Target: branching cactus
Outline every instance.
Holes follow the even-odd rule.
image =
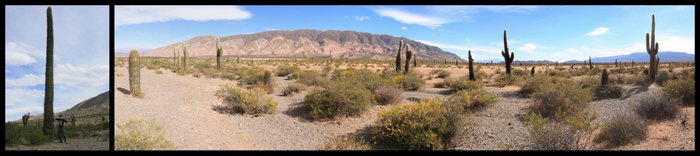
[[[409,69],[410,67],[410,61],[412,57],[412,49],[410,48],[410,44],[407,43],[406,46],[406,58],[405,69],[405,73],[407,73],[411,70]]]
[[[646,33],[646,49],[650,57],[649,74],[649,78],[650,82],[654,82],[657,70],[657,62],[656,64],[657,59],[656,57],[658,53],[659,46],[658,42],[655,42],[655,16],[656,15],[652,14],[652,24],[651,35],[648,33]]]
[[[140,60],[139,55],[136,49],[132,49],[130,52],[129,57],[129,81],[131,94],[136,97],[142,97],[142,94],[140,88],[140,68],[141,70],[140,64]]]
[[[508,55],[509,51],[507,41],[507,33],[505,29],[504,32],[503,38],[504,42],[504,49],[501,53],[505,60],[506,73],[509,75],[511,74],[511,63],[513,62],[514,58],[514,53],[512,52],[510,52],[510,56]]]
[[[47,7],[47,43],[46,60],[45,83],[45,89],[44,108],[43,133],[49,136],[53,136],[53,98],[54,89],[53,82],[53,51],[54,47],[53,43],[54,39],[53,34],[53,28],[52,11],[51,7]]]
[[[395,67],[396,65],[395,69],[397,72],[401,71],[401,55],[403,44],[403,40],[400,40],[399,48],[397,53]]]
[[[473,60],[470,49],[468,52],[468,59],[469,63],[468,61],[469,69],[469,80],[474,81],[475,81],[475,77],[473,69]]]

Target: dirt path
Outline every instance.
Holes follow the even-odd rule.
[[[146,96],[142,99],[133,97],[122,92],[129,89],[128,78],[128,71],[124,68],[115,68],[117,72],[126,75],[115,77],[115,100],[115,112],[116,124],[125,123],[129,118],[142,119],[153,119],[164,128],[166,138],[173,142],[177,149],[268,149],[259,144],[246,132],[234,127],[240,124],[223,114],[218,113],[212,110],[212,106],[221,102],[214,95],[221,84],[230,84],[234,82],[215,79],[195,78],[190,75],[184,76],[179,76],[169,71],[165,71],[161,74],[157,74],[152,70],[141,69],[141,87]],[[119,135],[119,128],[114,131]]]

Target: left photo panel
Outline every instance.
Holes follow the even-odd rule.
[[[5,150],[109,150],[111,142],[110,91],[110,9],[108,5],[100,6],[23,6],[5,6]]]

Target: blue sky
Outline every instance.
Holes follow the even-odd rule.
[[[503,48],[502,35],[504,29],[508,30],[509,48],[516,53],[516,60],[557,60],[586,59],[590,56],[610,56],[644,51],[645,33],[651,30],[651,14],[657,14],[656,34],[662,51],[679,51],[694,54],[694,6],[214,6],[166,6],[116,6],[115,15],[116,21],[115,44],[117,49],[146,48],[156,48],[202,35],[214,35],[225,36],[239,34],[247,34],[273,30],[315,29],[322,30],[349,30],[405,37],[436,46],[465,58],[466,50],[472,50],[475,60],[483,60],[501,58],[500,52]]]
[[[54,37],[54,112],[63,111],[82,101],[109,90],[109,6],[52,6]],[[21,115],[30,112],[34,115],[43,113],[44,91],[46,56],[46,6],[5,6],[5,121],[17,120],[21,118]]]

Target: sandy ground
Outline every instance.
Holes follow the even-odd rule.
[[[349,133],[358,133],[364,131],[376,118],[376,112],[389,106],[375,106],[359,117],[349,117],[327,122],[309,121],[300,105],[309,90],[286,97],[281,95],[281,90],[291,82],[284,77],[275,77],[274,93],[270,94],[278,104],[279,111],[275,113],[256,117],[244,115],[235,115],[218,113],[212,109],[222,103],[214,95],[221,84],[235,84],[236,82],[227,80],[204,78],[196,78],[191,75],[179,76],[167,70],[163,70],[163,74],[155,74],[154,70],[141,69],[141,87],[146,96],[142,99],[133,97],[124,93],[128,90],[128,72],[124,67],[114,68],[121,76],[115,77],[115,86],[117,90],[115,97],[115,110],[116,124],[124,123],[128,118],[145,119],[154,119],[164,127],[166,137],[174,143],[177,149],[235,149],[314,150],[319,149],[333,137]],[[527,150],[530,143],[527,125],[519,116],[527,112],[526,107],[531,104],[531,99],[519,97],[515,94],[520,88],[515,86],[491,87],[486,86],[485,90],[499,96],[499,101],[491,107],[476,111],[464,116],[463,124],[471,128],[460,129],[452,140],[450,149],[467,150]],[[690,124],[680,125],[681,118],[651,125],[648,139],[640,143],[619,147],[614,149],[694,149],[694,107],[683,108],[684,116],[690,119]],[[602,100],[589,103],[589,108],[602,116],[595,122],[604,123],[612,114],[610,110],[629,111],[629,108],[617,106],[633,103],[637,96],[642,96],[647,90],[629,92],[625,99]],[[433,84],[443,80],[434,77],[419,91],[407,91],[403,93],[404,102],[408,103],[410,98],[423,99],[433,97],[446,97],[444,88],[433,88]],[[466,68],[446,68],[453,74],[449,77],[460,77],[466,75],[468,71]],[[495,73],[495,67],[485,66],[480,69],[488,74]],[[420,67],[416,71],[426,74],[434,68]],[[320,66],[310,66],[310,70],[321,70]],[[372,70],[379,70],[384,68],[375,65]],[[273,66],[262,66],[273,70]],[[624,87],[628,91],[635,87]],[[658,88],[652,88],[648,90],[658,90]],[[308,69],[304,65],[301,69]],[[555,69],[552,65],[548,69]],[[361,65],[354,68],[363,68]],[[344,64],[341,68],[347,68]]]

